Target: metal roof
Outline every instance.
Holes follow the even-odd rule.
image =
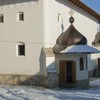
[[[88,45],[73,45],[71,46],[70,46],[60,52],[60,53],[71,54],[81,54],[79,53],[83,54],[81,53],[85,54],[96,53],[100,53],[100,50],[98,50]]]

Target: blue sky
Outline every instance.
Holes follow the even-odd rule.
[[[94,10],[100,14],[100,0],[80,0]]]

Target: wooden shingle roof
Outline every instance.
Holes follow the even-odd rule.
[[[45,56],[50,57],[56,56],[55,55],[53,52],[52,48],[43,48],[43,49]]]
[[[69,19],[69,21],[71,24],[68,29],[59,36],[56,41],[56,45],[53,47],[53,51],[55,52],[59,52],[63,50],[69,46],[74,45],[86,45],[87,44],[87,40],[85,36],[84,36],[75,28],[73,24],[74,20],[75,19],[71,16]]]

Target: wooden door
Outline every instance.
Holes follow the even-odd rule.
[[[98,58],[98,68],[100,71],[100,58]]]
[[[72,61],[60,61],[59,64],[60,62],[59,67],[59,86],[64,87],[62,86],[67,86],[68,83],[75,83],[76,81],[76,62]],[[71,69],[69,67],[73,67],[71,68],[72,71],[71,72],[72,76],[71,74],[72,78],[72,81],[68,82],[70,81],[66,79],[68,79],[68,74],[69,76],[68,71],[69,70]],[[70,62],[69,64],[67,63]]]
[[[59,86],[65,86],[66,84],[66,61],[60,61],[59,68]]]

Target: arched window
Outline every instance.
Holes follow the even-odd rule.
[[[24,12],[18,12],[17,16],[17,20],[20,21],[24,21]]]
[[[4,18],[3,14],[0,14],[0,23],[3,23],[4,22]]]
[[[25,43],[21,42],[20,41],[17,45],[17,52],[18,56],[25,56]]]
[[[80,57],[79,62],[80,70],[84,70],[84,61],[83,57]]]

